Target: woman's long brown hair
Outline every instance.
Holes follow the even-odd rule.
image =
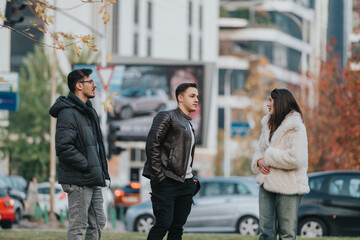
[[[279,89],[275,88],[271,93],[271,97],[274,101],[273,106],[273,114],[271,114],[268,122],[268,126],[270,130],[269,140],[270,142],[273,135],[273,134],[281,124],[282,122],[285,118],[291,111],[295,111],[299,113],[302,118],[302,113],[300,108],[292,93],[287,89]]]

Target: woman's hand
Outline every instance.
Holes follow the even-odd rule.
[[[270,173],[270,169],[265,163],[264,159],[262,158],[258,160],[257,163],[257,164],[260,169],[261,173],[266,175]]]

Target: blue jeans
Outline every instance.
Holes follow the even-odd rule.
[[[286,195],[267,191],[260,185],[259,195],[260,227],[260,231],[259,240],[263,240],[267,239],[271,240],[275,240],[278,234],[280,240],[291,239],[296,239],[298,218],[298,211],[301,200],[303,195]]]
[[[85,240],[96,240],[100,239],[102,231],[106,223],[105,213],[103,207],[103,199],[101,189],[100,187],[89,187],[65,184],[62,184],[62,188],[68,195],[69,218],[69,222],[67,236],[68,240],[83,240],[83,234],[86,229]]]

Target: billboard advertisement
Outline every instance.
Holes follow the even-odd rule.
[[[92,65],[76,65],[73,69],[84,68],[89,68],[93,70],[92,78],[97,85],[97,95],[102,89],[106,88],[106,94],[112,98],[113,114],[108,114],[108,123],[119,127],[117,134],[118,140],[123,141],[145,141],[151,126],[153,118],[158,111],[169,109],[173,109],[177,107],[175,92],[176,87],[180,84],[186,82],[192,82],[197,84],[200,95],[200,103],[197,110],[191,114],[192,120],[191,122],[195,130],[197,144],[201,144],[202,140],[202,112],[201,108],[202,96],[201,92],[204,79],[204,66],[200,65],[117,65],[105,67],[99,67]],[[99,95],[92,100],[98,113],[102,106]]]
[[[18,73],[10,72],[8,73],[0,73],[0,110],[17,111],[19,106],[19,98],[18,94],[19,82],[18,84],[19,78]]]

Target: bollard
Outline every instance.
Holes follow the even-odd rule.
[[[124,207],[120,206],[119,211],[120,211],[119,214],[119,220],[122,221],[123,221],[124,213]]]
[[[61,209],[60,212],[60,222],[62,226],[64,226],[64,222],[63,209]]]
[[[41,211],[42,212],[40,207],[41,206],[37,205],[35,207],[35,213],[34,218],[36,221],[40,219],[41,215]]]
[[[67,207],[66,210],[66,219],[69,220],[69,212]]]
[[[110,211],[111,209],[111,216],[113,229],[116,229],[116,209],[113,207],[111,207]]]
[[[44,224],[47,224],[48,222],[48,212],[47,207],[45,204],[44,215]]]

